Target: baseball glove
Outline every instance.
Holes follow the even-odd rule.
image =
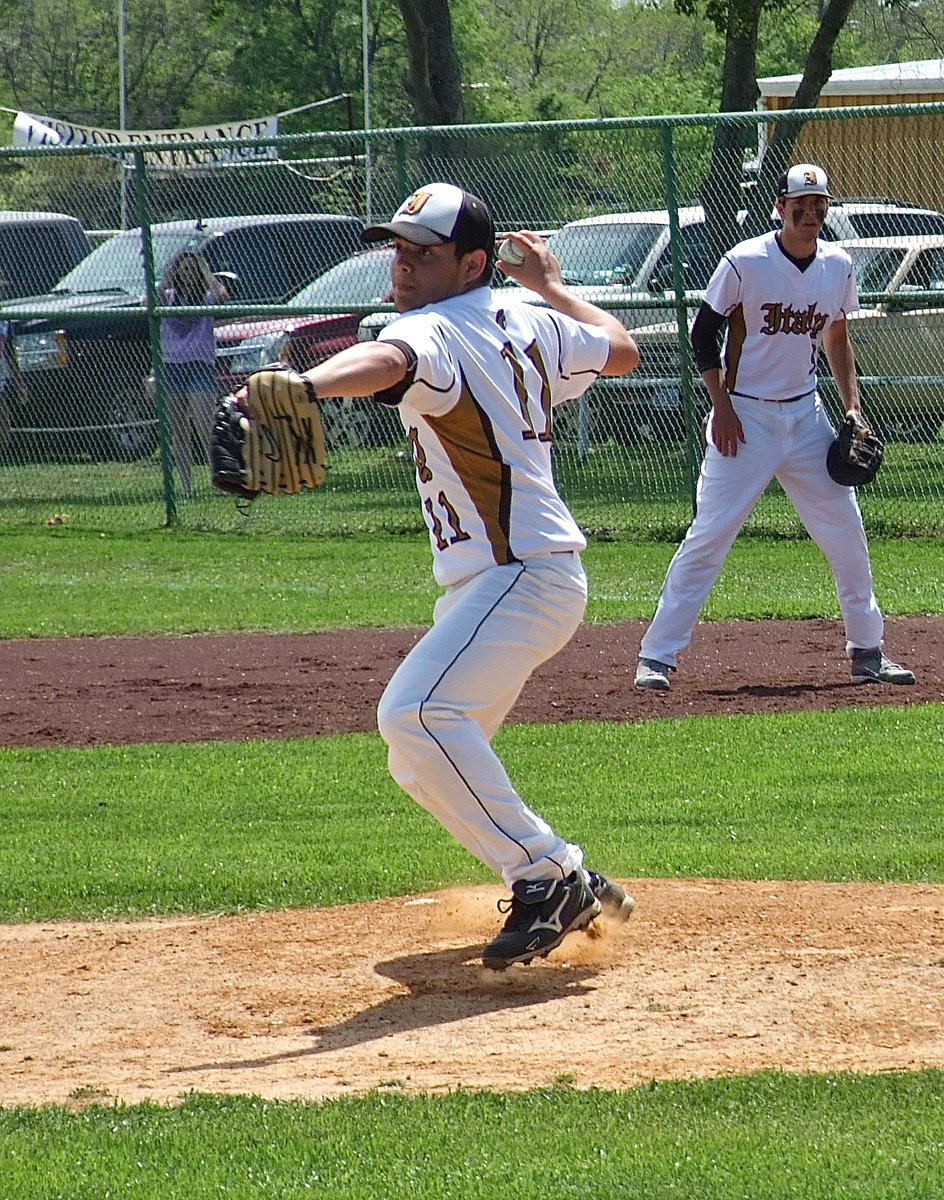
[[[246,398],[240,402],[233,396],[224,397],[218,405],[211,432],[210,447],[212,482],[217,489],[253,500],[260,492],[296,494],[303,488],[316,489],[324,483],[327,466],[326,442],[320,407],[313,385],[301,375],[286,368],[273,368],[254,373],[246,382]]]
[[[846,417],[827,453],[826,468],[831,478],[840,485],[852,487],[865,485],[873,481],[882,463],[884,452],[884,444],[859,415],[850,413]]]

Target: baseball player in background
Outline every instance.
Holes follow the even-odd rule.
[[[435,605],[433,625],[399,666],[380,700],[377,723],[388,748],[389,770],[400,786],[509,886],[513,897],[499,906],[508,920],[483,952],[484,965],[498,969],[546,955],[570,930],[584,927],[603,910],[625,921],[634,904],[618,885],[584,868],[581,847],[566,841],[522,801],[490,743],[532,671],[566,644],[582,620],[588,590],[580,556],[586,541],[555,487],[551,463],[553,408],[582,394],[599,375],[623,375],[639,361],[635,343],[618,320],[566,290],[558,263],[539,236],[527,230],[511,236],[524,258],[509,274],[543,297],[549,308],[521,303],[491,288],[495,227],[485,202],[449,183],[433,183],[411,194],[388,223],[368,227],[363,240],[393,242],[392,285],[397,317],[374,342],[357,344],[305,373],[320,397],[371,396],[398,411],[411,448],[422,509],[428,527],[436,580],[445,590]]]
[[[780,178],[776,205],[783,227],[740,243],[723,256],[710,281],[691,333],[692,351],[712,402],[705,453],[697,487],[697,514],[669,567],[653,619],[642,640],[635,684],[638,689],[666,690],[679,653],[689,644],[696,621],[737,534],[773,477],[778,479],[808,531],[828,559],[836,581],[853,683],[913,684],[916,677],[883,654],[884,621],[874,594],[865,532],[854,489],[834,483],[826,469],[826,452],[836,436],[817,393],[817,358],[822,345],[847,414],[860,414],[854,358],[845,317],[859,305],[851,258],[838,245],[819,239],[831,198],[826,173],[817,165],[800,163]],[[727,323],[722,357],[718,337]]]

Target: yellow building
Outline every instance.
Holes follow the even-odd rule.
[[[816,120],[805,123],[790,160],[819,162],[827,169],[837,197],[887,197],[935,209],[944,209],[944,171],[941,160],[944,149],[944,58],[835,70],[819,95],[818,109],[940,103],[942,111],[915,117],[874,117],[845,120]],[[774,113],[790,107],[801,79],[801,74],[758,79],[761,94],[757,109]],[[769,127],[760,127],[761,150]]]

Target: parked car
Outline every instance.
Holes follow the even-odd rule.
[[[855,238],[919,236],[944,234],[944,213],[920,207],[899,199],[845,198],[831,203],[822,235],[827,240],[847,240]]]
[[[861,309],[849,315],[848,326],[856,357],[863,408],[886,441],[924,441],[936,439],[944,418],[944,372],[941,368],[941,348],[944,343],[944,232],[935,234],[843,240],[842,244],[853,258],[860,294],[879,293],[887,298],[864,299]],[[626,400],[644,414],[660,436],[680,437],[685,424],[682,407],[677,324],[673,320],[633,331],[641,353],[640,365],[624,386]],[[823,355],[821,361],[821,388],[828,401],[834,401],[828,365]],[[707,409],[708,403],[695,369],[699,411]],[[941,307],[933,303],[933,293],[941,293]]]
[[[557,440],[614,440],[623,443],[681,438],[686,426],[680,402],[669,213],[666,209],[629,213],[614,213],[572,221],[548,237],[549,245],[560,260],[565,280],[577,294],[614,312],[635,335],[641,332],[647,344],[640,367],[628,380],[601,379],[591,388],[580,405],[563,406],[555,421]],[[944,214],[895,200],[859,199],[832,203],[823,235],[829,240],[846,240],[880,229],[887,239],[913,236],[926,243],[944,235]],[[690,205],[678,211],[687,300],[696,305],[721,254],[709,242],[703,207]],[[391,313],[377,313],[366,316],[359,326],[359,338],[370,341],[393,318]],[[527,302],[544,303],[536,294],[521,288],[518,296]],[[771,227],[777,224],[776,211],[771,212]]]
[[[635,334],[640,328],[667,322],[674,329],[674,310],[662,301],[674,300],[672,255],[667,210],[612,215],[579,220],[563,227],[550,243],[578,294],[612,309]],[[602,379],[589,392],[581,417],[582,438],[600,439],[611,437],[623,443],[680,438],[686,429],[680,404],[678,371],[659,361],[649,361],[627,382]],[[944,214],[894,199],[856,198],[837,201],[830,206],[823,235],[828,241],[880,235],[887,237],[944,235]],[[679,209],[682,260],[687,300],[698,301],[721,254],[709,243],[702,206]],[[569,408],[558,423],[558,437],[577,437],[577,424]],[[780,222],[775,209],[771,213],[771,228]],[[647,369],[655,373],[649,382],[643,381]]]
[[[68,214],[38,211],[0,211],[0,302],[47,291],[59,279],[91,252],[93,245],[78,219]],[[7,389],[15,379],[7,358],[10,330],[7,322],[2,322],[0,330],[0,452],[7,447],[11,417],[12,393]]]
[[[860,292],[888,293],[887,301],[867,304],[847,318],[855,353],[864,408],[887,440],[935,441],[944,420],[944,374],[941,349],[944,344],[944,307],[937,307],[927,293],[938,293],[944,306],[944,232],[935,236],[860,239],[843,243],[855,262]]]
[[[65,274],[84,259],[93,248],[92,242],[78,219],[67,214],[35,211],[0,211],[0,300],[5,301],[46,292]]]
[[[300,309],[299,315],[282,314],[271,318],[242,318],[216,327],[218,366],[221,391],[235,391],[251,372],[278,361],[302,372],[358,341],[358,327],[364,308],[388,301],[391,291],[390,268],[394,252],[389,245],[375,249],[363,250],[330,268],[286,302]],[[370,401],[352,398],[323,404],[323,414],[328,440],[332,447],[387,444],[402,439],[402,429],[395,413]],[[323,313],[316,310],[345,306],[360,307],[360,312]]]
[[[11,415],[14,438],[47,449],[81,446],[100,458],[134,459],[151,453],[157,444],[156,413],[142,384],[151,367],[149,332],[144,306],[146,286],[141,232],[137,229],[121,232],[102,243],[60,281],[51,292],[1,307],[0,316],[11,323]],[[199,250],[215,273],[227,275],[233,301],[250,303],[283,302],[304,283],[358,249],[362,224],[357,218],[324,214],[232,216],[160,223],[150,229],[157,274],[183,249]],[[110,309],[134,307],[138,312],[109,316]]]
[[[607,214],[570,222],[549,238],[549,245],[561,262],[565,280],[578,294],[615,312],[628,328],[670,320],[675,313],[662,302],[674,291],[673,264],[668,210],[655,210],[646,212]],[[830,206],[823,237],[834,240],[885,235],[944,234],[944,214],[895,201],[839,201]],[[705,289],[722,251],[709,241],[703,206],[680,207],[678,217],[685,288],[688,296],[696,296]],[[780,222],[775,210],[771,211],[771,228]]]

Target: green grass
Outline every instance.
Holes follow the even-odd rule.
[[[383,448],[332,451],[328,481],[318,492],[297,497],[263,497],[244,517],[231,502],[213,496],[206,470],[199,468],[195,501],[178,503],[175,518],[181,530],[229,532],[245,537],[384,535],[422,532],[424,527],[415,492],[412,463],[403,441]],[[688,449],[681,443],[646,443],[630,447],[607,441],[594,444],[583,458],[567,443],[557,445],[556,472],[560,488],[581,524],[595,536],[678,541],[692,517],[692,483]],[[0,461],[0,531],[38,531],[50,524],[89,532],[142,533],[163,526],[168,516],[158,456],[135,463],[26,462]],[[860,496],[870,533],[894,536],[934,536],[944,531],[941,500],[944,495],[944,441],[890,445],[880,478]],[[748,521],[748,531],[758,535],[797,538],[803,527],[775,482]]]
[[[508,1097],[484,1093],[407,1098],[394,1080],[369,1098],[311,1104],[193,1095],[179,1107],[112,1105],[98,1092],[76,1093],[73,1108],[0,1109],[0,1200],[100,1200],[125,1194],[139,1200],[293,1200],[314,1195],[337,1200],[504,1200],[513,1195],[612,1200],[939,1200],[944,1169],[944,1074],[929,1071],[877,1076],[763,1076],[656,1084],[619,1093],[558,1087]],[[0,751],[0,921],[336,904],[491,877],[391,783],[376,735],[285,742]],[[526,798],[613,874],[943,881],[941,705],[773,717],[721,717],[624,725],[512,726],[496,742]],[[435,594],[424,537],[300,536],[245,531],[118,535],[104,510],[100,535],[63,526],[0,536],[0,637],[426,624]],[[742,539],[736,545],[706,610],[706,617],[837,616],[832,580],[818,551],[807,542]],[[596,539],[585,557],[592,591],[589,620],[649,618],[674,546]],[[871,539],[879,598],[888,615],[942,611],[944,561],[939,542]],[[604,526],[612,487],[600,491]],[[410,855],[390,855],[390,845],[410,845]],[[0,1038],[0,1070],[10,1048]]]
[[[40,533],[0,535],[0,637],[209,632],[233,630],[309,631],[342,627],[428,625],[437,589],[432,581],[429,545],[424,535],[392,539],[355,536],[344,538],[274,537],[270,539],[163,531],[134,535],[94,534],[58,529]],[[833,579],[821,552],[809,541],[767,541],[745,537],[736,542],[704,612],[705,619],[839,616]],[[590,581],[589,621],[650,619],[674,545],[592,540],[584,559]],[[944,558],[939,540],[874,539],[870,548],[879,599],[887,615],[939,612],[944,591]]]
[[[94,1105],[76,1114],[64,1109],[0,1111],[0,1196],[7,1200],[95,1200],[126,1195],[142,1200],[299,1200],[316,1195],[334,1200],[496,1200],[542,1196],[559,1200],[919,1200],[939,1200],[944,1172],[944,1075],[937,1070],[872,1078],[846,1074],[802,1078],[767,1072],[742,1079],[663,1082],[621,1093],[553,1087],[516,1095],[458,1092],[443,1097],[406,1099],[390,1088],[363,1099],[310,1104],[192,1095],[180,1107]]]
[[[0,921],[226,911],[348,903],[492,877],[399,790],[388,777],[379,735],[285,741],[0,751],[3,803],[0,819]],[[944,707],[928,705],[901,709],[876,708],[784,717],[722,717],[605,725],[508,726],[495,742],[524,796],[562,833],[583,845],[591,862],[614,875],[944,881],[944,831],[938,814],[944,787]],[[410,855],[391,854],[390,846],[410,845]]]

